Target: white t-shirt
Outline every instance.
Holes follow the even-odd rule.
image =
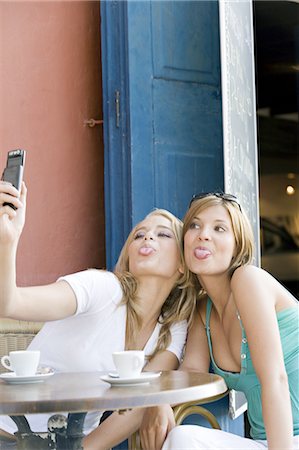
[[[77,309],[75,314],[64,319],[46,323],[31,343],[27,349],[38,349],[41,353],[40,364],[51,367],[60,372],[108,371],[115,370],[112,358],[112,352],[124,350],[125,342],[126,314],[126,305],[119,306],[122,299],[122,290],[118,279],[113,273],[100,270],[91,269],[62,277],[58,281],[63,280],[67,281],[75,293],[77,302]],[[184,321],[171,326],[172,340],[167,350],[175,354],[180,362],[185,343],[188,324]],[[47,422],[51,414],[35,414],[26,416],[33,431],[47,431]],[[93,412],[87,414],[84,425],[84,432],[88,433],[98,425],[102,412]],[[161,325],[158,322],[144,349],[146,355],[151,354],[155,348]],[[16,431],[15,423],[8,417],[0,416],[0,428],[12,433]]]

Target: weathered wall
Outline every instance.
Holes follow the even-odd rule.
[[[25,175],[28,192],[27,222],[21,240],[18,256],[18,279],[21,284],[39,284],[54,281],[58,275],[92,267],[103,267],[105,259],[104,235],[103,176],[103,143],[101,125],[91,129],[83,125],[84,120],[91,117],[99,119],[102,115],[102,109],[99,1],[22,2],[0,2],[0,171],[5,165],[7,150],[23,147],[28,151]]]

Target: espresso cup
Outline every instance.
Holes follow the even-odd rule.
[[[36,374],[36,373],[40,358],[40,351],[32,351],[27,350],[23,351],[13,351],[9,352],[9,355],[6,355],[1,358],[1,364],[7,369],[14,372],[18,376],[32,376]]]
[[[120,378],[130,378],[128,377],[134,378],[140,376],[144,363],[145,358],[144,351],[134,350],[115,352],[112,355],[115,366],[117,371]]]

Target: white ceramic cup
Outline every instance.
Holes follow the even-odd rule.
[[[117,371],[120,378],[127,378],[131,377],[131,378],[140,376],[144,363],[145,358],[144,351],[134,350],[129,350],[125,351],[115,352],[112,355],[115,366]]]
[[[36,373],[40,358],[40,351],[33,351],[25,350],[23,351],[13,351],[9,352],[9,355],[6,355],[1,358],[1,364],[7,369],[11,371],[15,372],[16,376],[32,376],[36,374]]]

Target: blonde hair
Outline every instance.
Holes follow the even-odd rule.
[[[196,304],[196,292],[190,280],[190,273],[185,264],[183,253],[182,237],[183,223],[175,216],[168,211],[163,209],[156,209],[146,216],[144,220],[153,216],[160,216],[169,220],[178,246],[180,251],[180,264],[184,271],[174,285],[169,295],[162,306],[161,313],[159,320],[162,325],[160,331],[156,347],[151,355],[147,355],[150,359],[159,352],[165,350],[169,345],[171,341],[170,326],[175,323],[186,319],[190,325]],[[127,305],[126,342],[127,348],[134,349],[137,334],[141,327],[141,308],[139,303],[137,294],[138,286],[138,281],[129,270],[129,259],[128,250],[131,243],[133,241],[136,229],[139,225],[138,223],[130,233],[124,245],[115,268],[114,272],[121,284],[123,292],[123,298],[121,304]]]
[[[228,270],[231,275],[238,267],[250,264],[252,263],[254,254],[254,238],[252,228],[247,216],[240,208],[236,202],[211,194],[196,200],[191,203],[190,207],[186,214],[184,219],[183,236],[184,237],[189,228],[191,223],[196,215],[202,211],[212,206],[216,206],[221,205],[227,210],[231,220],[236,246],[235,255]]]

